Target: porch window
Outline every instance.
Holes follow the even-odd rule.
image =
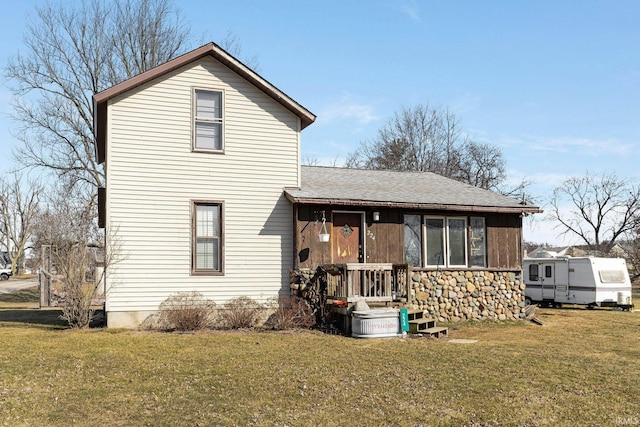
[[[198,202],[194,202],[193,217],[192,270],[195,273],[221,273],[222,271],[222,203]]]
[[[445,218],[426,217],[425,220],[425,232],[426,240],[425,244],[426,258],[426,266],[445,266],[445,250],[444,246],[445,240]]]
[[[422,267],[422,234],[421,219],[420,215],[404,215],[404,258],[406,263],[414,266],[415,267]]]
[[[470,217],[470,263],[472,267],[486,267],[486,242],[485,221],[484,217]]]
[[[194,137],[194,150],[212,151],[214,152],[223,150],[223,92],[211,90],[195,89],[194,94],[193,120],[194,126],[193,133]]]
[[[424,241],[425,265],[429,267],[441,266],[446,267],[466,267],[470,265],[476,267],[486,267],[485,237],[484,218],[471,218],[472,227],[468,227],[468,217],[439,217],[425,216],[424,221]],[[478,251],[469,256],[468,237],[475,237]]]
[[[447,218],[447,231],[446,229],[448,248],[448,266],[460,266],[467,267],[467,235],[466,218]]]

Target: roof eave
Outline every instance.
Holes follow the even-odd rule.
[[[414,203],[386,201],[376,201],[352,199],[309,198],[305,197],[297,197],[285,192],[287,199],[296,204],[308,204],[338,206],[361,206],[384,208],[396,208],[445,211],[490,213],[505,213],[528,214],[540,213],[544,212],[539,208],[534,206],[517,206],[512,207],[490,206],[468,205],[437,204],[433,203]]]

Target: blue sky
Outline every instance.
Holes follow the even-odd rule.
[[[478,140],[500,146],[507,161],[510,180],[518,181],[525,176],[535,182],[530,191],[543,207],[553,187],[568,176],[615,171],[620,176],[636,179],[640,145],[640,47],[640,1],[380,1],[195,1],[184,1],[178,3],[194,34],[193,48],[209,40],[220,41],[230,29],[238,37],[247,56],[258,55],[260,74],[319,116],[316,122],[302,132],[302,157],[315,157],[327,164],[337,158],[339,162],[362,141],[370,139],[392,114],[404,105],[427,104],[448,107],[458,117],[465,132]],[[35,0],[3,4],[4,23],[0,31],[0,66],[20,48],[26,14],[33,11]],[[15,142],[8,130],[14,126],[5,116],[11,111],[6,81],[0,87],[0,134],[2,150],[0,168],[7,169],[11,164],[8,153]],[[538,242],[575,243],[575,239],[560,239],[552,224],[542,221],[526,222],[525,239]]]

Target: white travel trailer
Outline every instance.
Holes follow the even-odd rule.
[[[564,303],[586,305],[591,308],[596,306],[607,307],[617,307],[629,310],[633,307],[631,284],[625,260],[620,258],[574,257],[563,256],[550,258],[527,258],[523,260],[526,303],[559,306]]]

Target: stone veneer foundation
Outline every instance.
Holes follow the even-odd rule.
[[[422,309],[428,312],[430,316],[439,321],[484,320],[496,320],[519,319],[525,317],[524,286],[521,271],[453,270],[413,270],[411,277],[411,283],[408,298],[408,305],[412,308]]]
[[[410,276],[410,287],[408,295],[400,295],[406,298],[408,308],[424,310],[434,319],[440,322],[474,320],[513,320],[525,318],[524,284],[521,270],[483,270],[471,269],[451,270],[414,269]],[[291,271],[291,290],[298,294],[309,286],[313,287],[314,270],[303,269]]]

